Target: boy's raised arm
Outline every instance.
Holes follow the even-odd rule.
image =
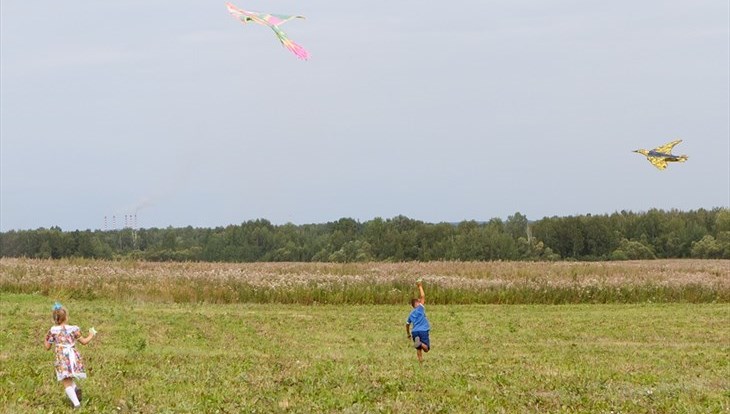
[[[417,284],[418,286],[420,297],[419,295],[419,300],[421,304],[425,304],[425,294],[422,285],[423,284],[419,281]]]

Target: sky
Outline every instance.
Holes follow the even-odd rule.
[[[233,1],[238,7],[265,12],[304,15],[306,19],[287,22],[281,29],[311,53],[310,61],[301,61],[280,45],[270,28],[238,22],[227,13],[224,1],[154,0],[38,2],[3,0],[0,4],[0,231],[59,226],[64,230],[109,229],[123,227],[123,216],[136,214],[136,227],[218,227],[263,218],[275,224],[325,223],[347,217],[362,221],[401,215],[431,223],[503,218],[520,212],[532,221],[545,217],[665,209],[689,210],[730,206],[730,3],[724,0],[587,1],[583,0],[457,0],[441,3],[417,1]],[[685,140],[673,150],[690,158],[659,171],[634,149],[655,147],[677,138]]]

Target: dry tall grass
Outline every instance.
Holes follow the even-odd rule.
[[[33,293],[59,298],[131,300],[162,302],[193,302],[226,303],[247,302],[274,303],[404,303],[413,293],[413,281],[418,277],[424,277],[431,303],[572,303],[683,302],[730,302],[730,260],[668,260],[613,262],[565,262],[547,263],[525,262],[428,262],[335,264],[331,263],[156,263],[133,261],[101,261],[81,259],[47,260],[2,258],[0,262],[0,292]]]

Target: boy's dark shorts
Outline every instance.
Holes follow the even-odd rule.
[[[428,348],[431,349],[431,346],[429,336],[429,331],[414,331],[410,333],[414,342],[416,337],[419,337],[421,342],[427,345]]]

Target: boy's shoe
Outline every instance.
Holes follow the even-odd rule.
[[[422,344],[420,338],[421,337],[415,337],[414,342],[414,348],[416,349],[420,349]]]
[[[76,388],[75,391],[77,398],[80,401],[78,402],[82,402],[82,389],[78,388]]]

